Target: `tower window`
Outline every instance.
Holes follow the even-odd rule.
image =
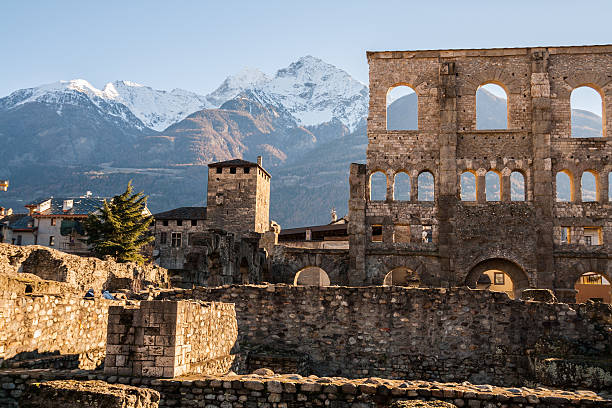
[[[236,167],[231,167],[230,170],[230,174],[236,174]]]
[[[177,226],[182,226],[182,220],[177,220],[176,223]]]
[[[191,226],[197,226],[197,220],[191,220]]]
[[[223,173],[222,172],[222,168],[221,167],[217,167],[216,169],[216,173],[219,174]]]
[[[244,170],[244,174],[249,174],[250,172],[250,167],[245,167]]]

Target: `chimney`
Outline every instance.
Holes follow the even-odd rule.
[[[333,223],[337,221],[337,214],[334,206],[331,211],[331,222]]]
[[[87,192],[86,190],[86,197],[92,197],[92,192],[88,190]]]
[[[261,168],[262,166],[262,156],[257,156],[257,163]]]
[[[73,207],[73,201],[72,199],[68,199],[63,201],[63,211],[65,212],[71,210]]]

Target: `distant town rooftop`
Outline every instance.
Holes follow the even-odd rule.
[[[206,220],[207,207],[181,207],[174,209],[159,213],[153,215],[156,220]]]

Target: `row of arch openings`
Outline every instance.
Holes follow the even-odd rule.
[[[581,202],[594,202],[599,201],[606,195],[602,195],[601,182],[605,184],[605,180],[600,180],[600,175],[594,170],[585,170],[580,177],[579,184],[579,195],[575,180],[573,175],[569,170],[565,169],[558,172],[555,177],[556,191],[556,202],[572,202],[577,201],[578,194]],[[608,195],[608,200],[612,200],[612,173],[607,173],[608,181],[607,185]]]
[[[484,183],[478,183],[478,176],[474,170],[465,170],[460,177],[460,197],[462,201],[478,201],[479,185],[484,188],[486,201],[502,201],[502,194],[503,190],[502,177],[499,172],[491,170],[486,173],[484,177]],[[510,201],[526,201],[525,179],[524,175],[518,171],[513,171],[510,175],[509,181],[510,193]]]
[[[571,122],[571,137],[577,138],[594,137],[601,137],[605,135],[604,127],[605,107],[603,93],[594,86],[590,85],[583,85],[573,89],[570,96]],[[498,82],[486,82],[478,87],[476,94],[476,130],[491,130],[508,129],[509,117],[508,92],[504,85]],[[386,124],[387,130],[418,130],[418,96],[414,88],[406,84],[399,84],[387,90],[386,101]]]
[[[410,176],[405,172],[401,171],[396,173],[393,179],[393,194],[392,199],[399,201],[409,201],[413,198],[411,188],[411,181]],[[385,201],[387,197],[388,182],[386,173],[380,171],[376,171],[371,174],[370,179],[370,201]],[[432,173],[428,171],[424,171],[419,174],[417,178],[416,200],[421,201],[434,201],[434,178]]]

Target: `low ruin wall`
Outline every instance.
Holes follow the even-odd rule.
[[[75,379],[89,384],[92,377],[106,382],[136,385],[144,390],[151,389],[160,393],[159,408],[172,407],[240,408],[247,407],[293,408],[317,407],[354,408],[390,408],[394,402],[408,400],[445,401],[458,407],[483,408],[525,407],[534,408],[599,408],[612,407],[612,396],[608,393],[595,393],[591,391],[564,391],[542,388],[505,388],[487,385],[474,385],[467,383],[435,383],[420,381],[386,380],[375,378],[361,379],[301,377],[297,375],[271,376],[247,376],[193,377],[175,380],[140,378],[128,378],[66,371],[60,372],[44,372],[12,370],[0,370],[0,408],[8,407],[15,408],[27,406],[30,398],[28,391],[34,383],[51,379]],[[99,389],[105,394],[116,393],[117,387],[100,385]]]
[[[102,363],[105,351],[108,307],[118,302],[99,298],[83,299],[83,293],[64,283],[41,280],[35,276],[27,274],[0,274],[0,366],[18,366],[26,364],[30,366],[53,366],[60,363],[62,368],[79,368],[94,369]]]
[[[272,349],[296,351],[310,356],[312,373],[319,375],[338,375],[354,378],[370,376],[451,381],[464,381],[508,385],[518,385],[533,377],[531,365],[536,348],[546,353],[546,344],[565,344],[555,349],[567,354],[575,353],[603,357],[610,356],[612,344],[612,306],[604,304],[587,304],[571,305],[559,303],[530,302],[510,300],[506,294],[463,288],[441,289],[390,287],[313,287],[278,285],[262,286],[248,285],[162,291],[157,297],[161,299],[193,299],[234,303],[238,322],[238,337],[242,352],[263,345]]]
[[[85,291],[92,288],[98,291],[103,289],[113,291],[119,289],[130,289],[139,290],[148,285],[153,285],[159,287],[169,287],[169,281],[167,270],[156,265],[140,265],[136,263],[118,263],[111,260],[104,260],[93,257],[83,257],[69,254],[49,248],[40,246],[19,246],[0,243],[0,273],[31,273],[44,279],[68,283]]]
[[[106,354],[104,372],[108,374],[127,376],[164,377],[171,378],[177,376],[191,374],[223,374],[229,372],[233,362],[232,350],[238,335],[234,304],[192,302],[188,301],[142,301],[139,306],[114,306],[110,308]]]

